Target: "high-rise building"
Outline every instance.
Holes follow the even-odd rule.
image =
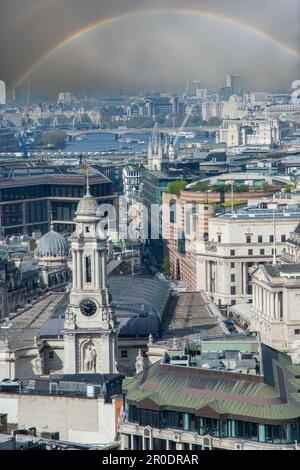
[[[0,105],[5,105],[6,103],[6,85],[4,81],[0,80]]]
[[[227,74],[226,77],[226,87],[231,88],[232,92],[232,94],[239,94],[240,92],[240,76],[237,74]]]
[[[197,88],[196,91],[196,98],[200,100],[207,100],[208,96],[208,90],[206,89],[201,88]]]

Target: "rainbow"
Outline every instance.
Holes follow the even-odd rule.
[[[235,20],[229,17],[217,14],[212,12],[192,9],[170,8],[166,9],[160,8],[162,9],[155,9],[136,11],[109,17],[95,21],[85,26],[79,30],[66,37],[57,44],[53,46],[34,62],[17,80],[15,86],[19,85],[31,76],[35,69],[37,68],[47,60],[54,54],[79,38],[95,30],[96,29],[115,24],[122,21],[137,17],[143,17],[153,15],[170,14],[187,15],[191,15],[199,17],[204,17],[218,20],[242,29],[259,37],[271,43],[282,50],[298,59],[300,58],[300,52],[287,45],[274,36],[239,20]]]

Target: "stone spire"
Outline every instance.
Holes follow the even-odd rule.
[[[140,348],[137,356],[136,359],[135,368],[136,366],[136,373],[138,374],[142,372],[145,368],[145,360],[142,354],[142,352]]]

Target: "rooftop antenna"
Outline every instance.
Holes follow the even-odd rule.
[[[276,222],[275,213],[275,209],[273,209],[273,265],[275,265],[277,264],[276,255]]]

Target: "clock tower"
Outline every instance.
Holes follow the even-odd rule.
[[[107,236],[100,223],[101,219],[97,214],[98,203],[90,192],[88,183],[86,194],[81,200],[78,205],[75,218],[76,228],[71,237],[72,273],[73,277],[69,303],[64,322],[64,374],[87,373],[100,373],[107,374],[116,372],[116,325],[106,278],[106,262]]]

